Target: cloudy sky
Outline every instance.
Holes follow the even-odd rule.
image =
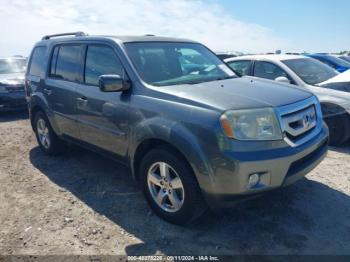
[[[348,0],[340,0],[336,1],[326,0],[319,1],[313,0],[304,1],[300,0],[253,0],[247,1],[241,0],[101,0],[0,0],[0,19],[1,25],[0,56],[19,54],[27,55],[34,43],[46,34],[75,31],[84,31],[90,34],[110,34],[117,35],[152,34],[188,38],[202,42],[214,50],[234,50],[246,52],[268,52],[280,49],[287,51],[338,51],[350,48],[348,29],[348,15],[350,5]],[[341,7],[335,12],[329,12],[329,3],[333,6],[335,2]]]

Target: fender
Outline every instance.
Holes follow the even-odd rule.
[[[334,117],[334,116],[346,114],[347,113],[346,109],[339,105],[335,104],[331,102],[321,102],[321,106],[323,117],[324,118]]]
[[[136,125],[130,133],[129,152],[130,165],[133,177],[136,178],[134,165],[135,155],[139,145],[148,140],[153,139],[161,140],[171,145],[179,151],[187,160],[194,172],[198,182],[202,189],[206,190],[211,184],[210,182],[213,178],[213,172],[210,167],[207,156],[203,151],[197,138],[189,129],[177,122],[159,117],[154,117],[143,121]]]
[[[46,116],[47,116],[51,126],[55,132],[57,134],[61,134],[61,133],[58,127],[55,122],[53,113],[48,104],[48,102],[43,93],[39,92],[35,92],[30,95],[29,104],[29,110],[30,118],[32,126],[33,128],[33,119],[34,121],[32,114],[33,110],[38,107],[45,112]]]

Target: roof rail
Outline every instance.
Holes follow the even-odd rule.
[[[69,36],[71,36],[69,35],[77,37],[82,36],[87,36],[87,34],[84,34],[86,33],[79,31],[81,32],[62,33],[60,34],[46,35],[41,39],[43,40],[47,40],[53,37]]]

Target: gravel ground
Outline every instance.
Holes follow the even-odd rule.
[[[71,146],[67,153],[59,157],[48,157],[39,150],[25,114],[11,113],[11,117],[1,114],[0,120],[0,254],[29,254],[33,255],[82,254],[94,255],[125,254],[131,255],[166,254],[259,254],[350,254],[350,143],[338,149],[331,148],[326,159],[311,173],[304,179],[290,187],[272,193],[253,201],[242,203],[223,215],[206,214],[201,220],[190,226],[182,227],[171,225],[159,219],[151,212],[137,186],[129,177],[126,169],[114,162],[89,151]]]

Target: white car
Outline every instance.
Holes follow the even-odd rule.
[[[350,138],[350,70],[340,74],[332,68],[312,58],[298,55],[253,55],[227,59],[223,60],[238,74],[242,76],[258,77],[294,85],[300,88],[306,89],[317,95],[322,105],[323,117],[330,130],[330,145],[338,146],[342,144]]]

